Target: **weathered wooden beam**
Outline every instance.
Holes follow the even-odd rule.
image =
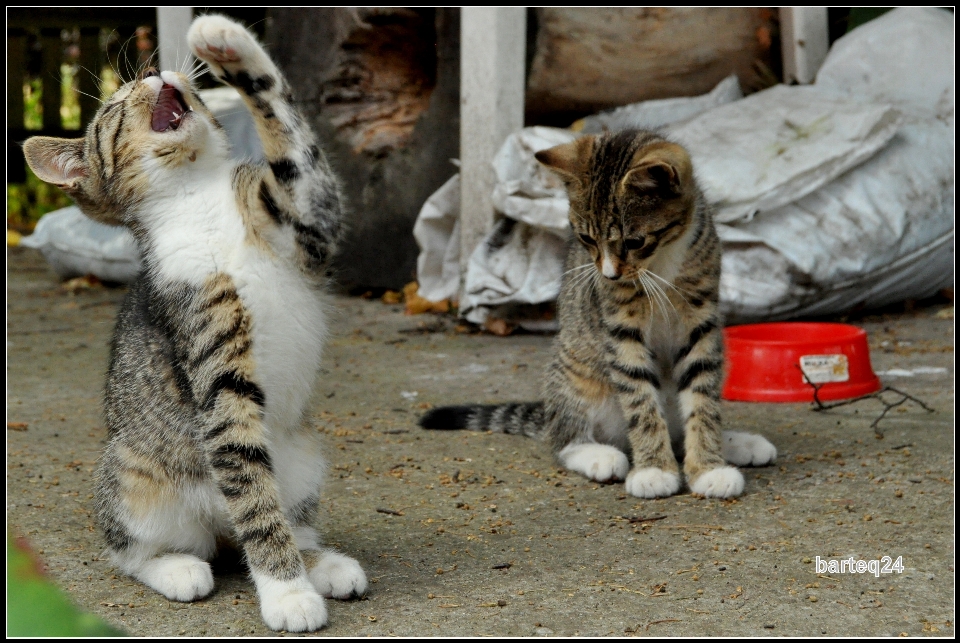
[[[816,74],[826,57],[829,47],[828,9],[824,7],[780,7],[781,37],[784,81],[788,83],[795,82],[802,84],[808,84],[814,81]]]
[[[26,178],[26,171],[20,141],[11,137],[11,129],[18,131],[23,131],[24,125],[24,98],[23,87],[25,78],[26,60],[26,33],[23,29],[15,28],[8,28],[7,53],[7,179],[8,183],[23,183]]]
[[[51,28],[43,28],[40,34],[41,48],[41,70],[42,92],[41,102],[43,111],[42,116],[43,130],[53,130],[62,128],[60,110],[62,105],[61,76],[60,68],[63,57],[63,48],[61,36],[61,29]]]
[[[79,99],[81,129],[86,127],[100,106],[100,77],[102,62],[102,58],[100,50],[100,27],[80,27],[80,50],[78,74],[79,78]]]
[[[461,181],[461,274],[465,274],[469,257],[493,224],[494,214],[491,196],[496,180],[491,161],[507,136],[523,127],[524,117],[526,30],[526,9],[522,7],[472,7],[461,9],[461,77],[460,167]]]
[[[24,128],[24,100],[23,87],[25,78],[26,58],[26,33],[23,29],[15,28],[8,28],[7,33],[8,37],[7,44],[7,128]]]
[[[160,70],[184,70],[189,69],[189,62],[193,59],[186,40],[186,35],[193,18],[193,7],[157,7],[156,13],[159,59]]]
[[[577,119],[598,111],[644,100],[703,94],[732,73],[736,73],[744,90],[755,90],[771,84],[771,46],[777,13],[767,8],[717,7],[542,7],[535,10],[536,36],[531,58],[526,97],[527,121],[566,127]]]

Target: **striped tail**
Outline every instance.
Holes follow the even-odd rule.
[[[419,419],[419,425],[426,429],[453,430],[462,429],[524,435],[530,437],[538,437],[544,429],[544,407],[542,402],[527,402],[492,405],[475,405],[445,406],[432,409]]]

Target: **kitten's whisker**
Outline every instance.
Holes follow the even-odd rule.
[[[573,280],[571,283],[571,288],[579,288],[583,284],[588,282],[590,276],[594,273],[588,272],[582,272],[574,276]]]
[[[680,288],[650,270],[645,270],[649,275],[659,280],[668,286],[676,292],[685,302],[689,303],[685,295],[693,296],[693,293]]]
[[[571,272],[573,272],[593,265],[592,263],[588,263],[580,266],[575,267],[562,273],[561,277]]]
[[[675,309],[670,301],[658,284],[647,277],[646,274],[642,274],[641,277],[647,289],[648,293],[654,297],[659,308],[665,319],[669,318],[669,313],[668,306]]]
[[[101,104],[105,103],[105,100],[93,95],[83,91],[78,88],[74,90],[79,94],[81,94],[87,96],[96,100]]]
[[[662,297],[669,309],[673,313],[675,317],[679,318],[679,312],[667,293],[660,285],[655,282],[650,282],[655,284]]]
[[[77,66],[78,70],[83,71],[91,75],[95,80],[97,84],[97,90],[102,93],[102,80],[99,75],[94,73],[93,71],[86,67],[78,64]],[[95,99],[102,104],[105,101],[99,97],[96,97],[88,93],[82,92],[78,88],[78,92]]]

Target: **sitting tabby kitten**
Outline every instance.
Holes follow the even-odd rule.
[[[25,157],[38,176],[65,189],[89,217],[131,228],[146,266],[119,310],[106,386],[105,415],[110,439],[96,475],[97,516],[116,564],[171,600],[192,601],[205,597],[215,588],[210,566],[219,536],[235,539],[242,548],[259,595],[263,619],[274,630],[305,631],[322,627],[328,619],[322,596],[344,598],[364,593],[368,583],[357,561],[321,547],[313,527],[324,466],[315,431],[304,417],[320,363],[327,307],[323,292],[330,260],[343,231],[339,187],[308,126],[294,107],[284,78],[253,36],[241,26],[219,15],[196,18],[188,34],[190,47],[216,77],[238,89],[253,115],[266,156],[264,165],[230,161],[227,136],[182,73],[151,70],[119,89],[101,108],[82,139],[68,140],[37,137],[25,142]]]
[[[776,448],[761,436],[732,432],[721,434],[720,405],[723,360],[718,301],[720,246],[708,206],[694,180],[688,152],[653,133],[633,130],[585,138],[536,153],[536,158],[564,179],[570,199],[570,222],[577,241],[572,241],[558,303],[560,331],[555,341],[555,357],[546,374],[543,402],[443,407],[432,410],[420,420],[424,428],[489,430],[547,438],[562,465],[596,481],[625,480],[628,493],[645,499],[676,494],[682,485],[675,450],[683,456],[684,470],[691,491],[704,496],[725,498],[741,494],[745,479],[736,468],[724,465],[765,465],[775,460]]]

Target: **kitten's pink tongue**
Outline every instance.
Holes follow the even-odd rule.
[[[187,110],[179,91],[171,85],[165,83],[161,89],[153,113],[151,126],[154,131],[161,132],[171,129],[178,129],[180,119]]]

